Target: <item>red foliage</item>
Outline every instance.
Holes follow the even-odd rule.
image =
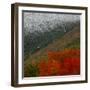
[[[48,63],[44,60],[41,60],[38,65],[39,71],[39,75],[42,76],[48,76],[50,73],[47,67],[48,67]]]
[[[38,64],[39,76],[44,76],[59,75],[75,75],[80,74],[80,51],[78,50],[65,50],[61,52],[48,52],[48,60],[40,60],[40,62]]]
[[[51,59],[58,60],[62,60],[66,58],[66,57],[70,58],[71,57],[80,57],[80,50],[76,49],[78,50],[72,50],[74,49],[68,50],[68,49],[63,51],[59,52],[61,51],[57,52],[48,51],[48,56],[49,60],[53,60]]]
[[[59,73],[60,65],[61,64],[57,61],[53,60],[47,60],[49,61],[42,60],[38,65],[39,71],[39,75],[42,76],[56,75]]]
[[[57,75],[59,72],[61,67],[61,63],[60,65],[59,61],[55,60],[51,59],[53,60],[48,60],[48,70],[50,71],[51,75]]]
[[[78,58],[65,58],[63,63],[62,64],[62,68],[60,72],[60,75],[71,75],[80,74],[80,59]]]

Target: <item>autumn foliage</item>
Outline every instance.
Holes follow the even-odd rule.
[[[79,75],[80,73],[80,50],[78,49],[73,50],[75,49],[69,49],[71,50],[65,50],[57,52],[49,51],[47,52],[48,58],[48,60],[45,60],[43,59],[36,63],[34,62],[31,63],[32,66],[33,64],[34,69],[38,71],[37,74],[37,76],[56,76],[60,75],[58,76],[63,75]],[[35,69],[36,68],[38,69]]]

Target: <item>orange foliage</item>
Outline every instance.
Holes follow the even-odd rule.
[[[48,51],[48,56],[49,60],[53,60],[51,59],[58,60],[62,60],[67,57],[69,58],[72,57],[79,57],[80,55],[80,50],[76,49],[78,50],[72,50],[74,49],[68,50],[68,49],[63,51],[59,52],[61,51],[57,52]]]
[[[35,76],[55,76],[59,75],[57,76],[64,75],[79,75],[80,73],[80,50],[78,49],[72,49],[70,50],[66,49],[68,50],[58,51],[60,52],[49,51],[47,52],[48,58],[48,60],[44,60],[44,58],[41,60],[40,61],[32,60],[30,64],[25,66],[25,71],[24,69],[25,75],[26,76],[32,76],[30,77]]]
[[[42,76],[56,75],[59,73],[61,66],[59,62],[55,60],[49,60],[47,61],[43,60],[38,64],[39,72],[40,72],[39,75]]]
[[[48,55],[48,60],[40,60],[39,64],[38,62],[39,76],[43,76],[56,75],[71,75],[80,74],[80,51],[78,50],[65,50],[61,52],[50,52],[49,50]]]

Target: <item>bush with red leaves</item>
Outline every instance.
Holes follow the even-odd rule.
[[[40,61],[42,62],[38,63],[39,75],[39,76],[43,76],[56,75],[75,75],[80,74],[80,51],[78,50],[65,50],[61,52],[50,52],[49,50],[48,55],[48,60],[46,61],[47,60],[42,60]]]
[[[24,71],[25,71],[25,76],[29,77],[28,76],[34,77],[32,76],[57,76],[72,75],[79,75],[80,73],[80,50],[78,49],[72,50],[74,49],[68,50],[67,48],[67,50],[56,52],[49,51],[47,52],[48,58],[48,60],[44,60],[44,58],[41,60],[37,62],[35,61],[37,60],[32,60],[32,62],[28,65],[26,67]]]

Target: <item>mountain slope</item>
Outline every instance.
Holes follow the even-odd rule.
[[[34,60],[38,62],[38,61],[43,59],[47,60],[48,56],[47,58],[47,52],[50,51],[61,51],[65,49],[78,48],[80,48],[80,29],[78,25],[77,27],[73,28],[74,29],[68,32],[63,36],[59,39],[59,38],[55,40],[47,46],[46,47],[39,50],[33,54],[28,57],[26,61],[25,59],[25,64],[27,64],[27,66],[30,62],[30,61]]]

